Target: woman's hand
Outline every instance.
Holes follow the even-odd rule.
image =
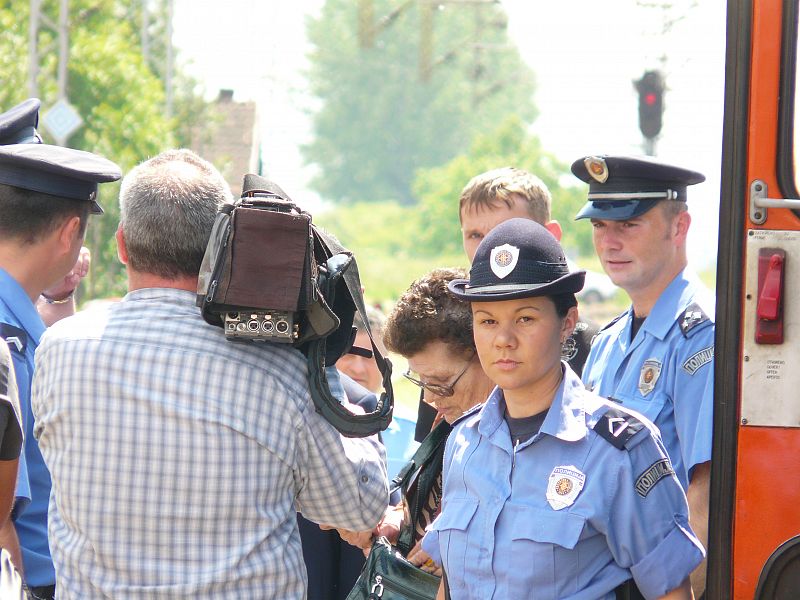
[[[421,547],[419,541],[408,554],[407,558],[410,562],[424,571],[440,577],[442,576],[442,567],[433,561],[433,560]]]
[[[400,530],[404,515],[401,503],[396,506],[390,506],[381,520],[376,527],[374,531],[375,536],[385,536],[391,544],[396,544],[398,540]]]

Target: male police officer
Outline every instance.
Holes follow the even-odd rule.
[[[703,174],[643,158],[591,156],[574,161],[571,172],[589,184],[588,202],[575,219],[591,219],[596,252],[611,280],[629,294],[633,306],[604,328],[595,339],[583,373],[584,384],[595,392],[643,413],[659,427],[677,476],[688,495],[691,525],[701,541],[706,544],[712,427],[714,328],[714,298],[687,268],[686,239],[691,220],[686,206],[687,186],[705,181]],[[704,587],[704,572],[693,574],[693,586],[698,596]]]
[[[47,515],[50,490],[50,478],[33,435],[33,417],[30,405],[30,393],[35,351],[45,327],[34,305],[42,292],[58,284],[76,263],[83,241],[89,213],[103,213],[96,200],[98,183],[118,180],[122,174],[116,164],[91,153],[43,144],[35,129],[38,118],[39,100],[31,99],[0,116],[0,336],[6,340],[11,352],[18,385],[25,433],[24,451],[21,458],[13,517],[22,550],[25,578],[33,598],[53,598],[55,577],[47,540]],[[51,302],[71,301],[71,293],[62,298],[50,298]]]

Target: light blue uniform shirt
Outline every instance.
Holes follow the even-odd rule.
[[[587,388],[604,397],[613,399],[642,414],[657,425],[678,477],[686,490],[693,467],[711,460],[713,404],[714,298],[694,275],[683,270],[665,289],[631,342],[632,308],[597,335],[582,374]]]
[[[4,270],[0,268],[0,326],[11,351],[18,387],[25,439],[23,453],[21,454],[13,516],[22,552],[26,583],[33,587],[55,584],[55,575],[48,545],[47,528],[47,515],[51,483],[51,479],[33,434],[34,420],[30,404],[31,387],[34,365],[34,352],[46,328],[34,305],[20,284]],[[14,329],[23,331],[19,335]]]
[[[504,417],[505,403],[502,392],[496,388],[480,411],[469,413],[456,425],[447,442],[443,474],[444,495],[441,515],[434,521],[424,539],[422,548],[445,567],[454,599],[613,600],[615,587],[633,577],[646,598],[658,597],[679,586],[703,558],[704,552],[689,527],[686,496],[671,470],[662,445],[648,423],[585,390],[579,378],[565,365],[565,375],[538,434],[514,449]],[[619,448],[592,428],[599,422],[598,428],[612,426]],[[603,416],[611,409],[613,417]]]

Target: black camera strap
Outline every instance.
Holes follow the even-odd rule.
[[[365,437],[386,429],[391,421],[393,408],[393,390],[391,380],[391,363],[378,349],[371,331],[361,291],[359,273],[354,257],[341,276],[346,284],[347,292],[363,322],[372,346],[373,357],[382,375],[383,390],[378,399],[376,410],[364,415],[355,415],[338,402],[333,401],[324,368],[319,367],[325,364],[327,338],[316,339],[308,343],[306,352],[309,374],[310,391],[317,411],[346,437]],[[333,306],[335,300],[336,284],[329,284],[325,290],[321,290],[329,305]],[[332,253],[340,248],[331,247],[336,243],[315,229],[315,234],[319,235],[323,244]]]

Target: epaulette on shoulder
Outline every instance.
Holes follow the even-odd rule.
[[[593,428],[596,433],[619,449],[623,449],[627,447],[632,438],[641,430],[647,426],[629,412],[614,407],[610,407],[608,411],[601,416]]]
[[[26,349],[28,337],[24,329],[5,323],[0,323],[0,337],[6,341],[10,350],[19,354],[24,354]]]
[[[470,416],[477,413],[483,407],[485,403],[480,403],[464,412],[461,416],[451,423],[451,427],[455,427],[456,425],[464,420]]]
[[[710,318],[697,303],[693,302],[682,312],[678,318],[679,326],[684,337],[689,337],[690,332],[699,326],[705,323],[710,322]]]

